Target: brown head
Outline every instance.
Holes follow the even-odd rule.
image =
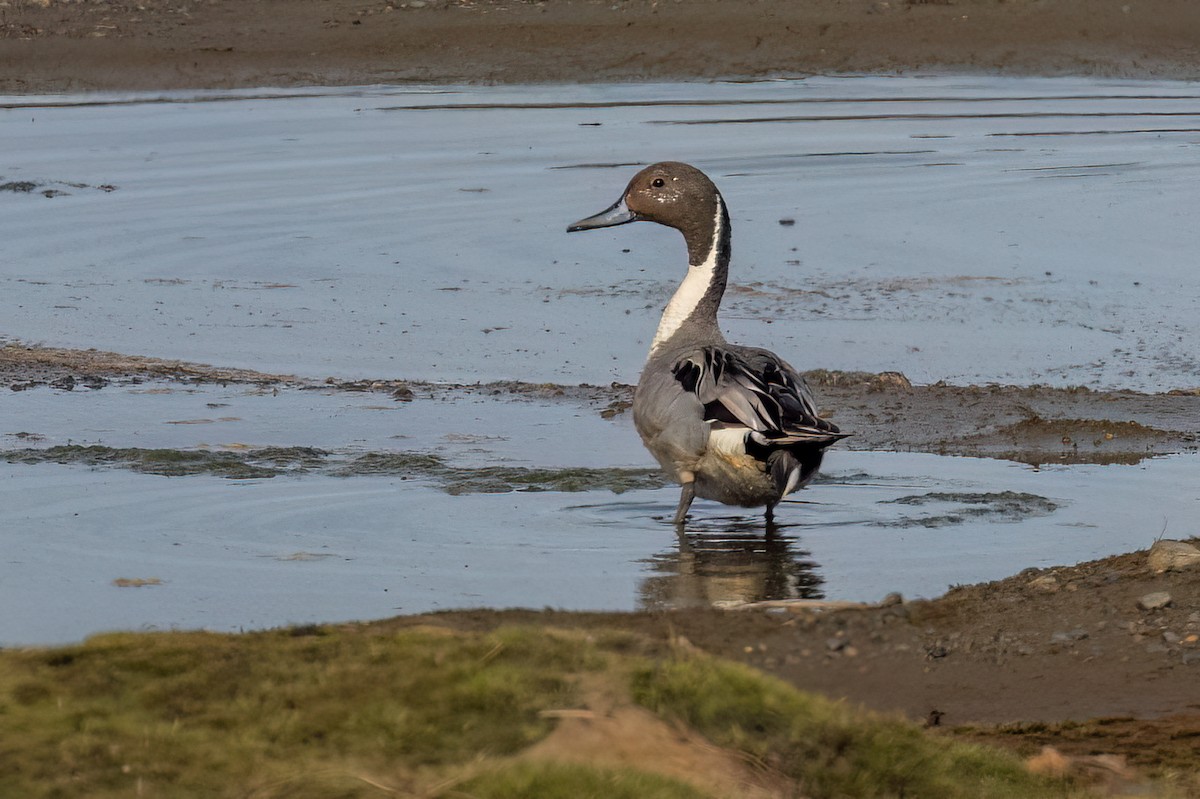
[[[719,209],[723,214],[723,204],[715,185],[703,172],[687,164],[679,162],[660,162],[647,167],[635,175],[618,201],[601,213],[578,221],[566,229],[570,232],[613,226],[635,221],[651,221],[678,229],[683,233],[691,251],[693,243],[704,246],[711,239]]]

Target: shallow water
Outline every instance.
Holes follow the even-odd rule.
[[[611,203],[639,164],[665,158],[693,161],[717,178],[734,216],[735,261],[725,319],[733,338],[776,347],[799,367],[902,371],[916,381],[1078,384],[1156,390],[1196,385],[1200,334],[1200,231],[1193,214],[1200,193],[1200,84],[1069,79],[859,77],[728,84],[333,89],[305,92],[152,95],[1,98],[0,184],[33,187],[0,192],[6,237],[0,292],[0,335],[56,345],[82,346],[306,375],[471,381],[515,378],[555,382],[634,382],[659,311],[682,270],[679,236],[650,224],[567,237],[564,225]]]
[[[633,382],[684,255],[677,235],[648,224],[568,237],[564,225],[612,203],[638,164],[669,157],[695,162],[716,177],[734,214],[735,260],[724,320],[731,338],[773,347],[799,367],[903,371],[915,381],[1079,384],[1155,391],[1198,384],[1200,325],[1200,228],[1193,224],[1200,174],[1200,84],[1057,79],[875,77],[736,84],[410,89],[380,88],[214,94],[12,98],[0,102],[0,213],[5,221],[5,255],[0,267],[0,337],[304,375],[442,381]],[[44,387],[0,394],[0,605],[0,645],[71,641],[104,629],[195,627],[228,630],[459,607],[647,608],[799,596],[877,600],[890,591],[932,597],[952,585],[1144,547],[1160,536],[1195,534],[1200,460],[1173,456],[1127,466],[1024,467],[1000,461],[834,450],[822,479],[781,510],[779,528],[768,537],[760,515],[700,502],[683,542],[667,523],[678,489],[660,485],[625,413],[605,421],[588,402],[444,392],[401,403],[381,394],[154,382],[69,391]],[[161,582],[120,588],[120,579]]]
[[[1200,499],[1173,486],[1198,484],[1200,463],[1189,457],[1160,458],[1138,466],[1090,466],[1036,470],[999,461],[896,453],[831,453],[825,478],[779,510],[780,529],[767,538],[761,516],[700,501],[682,547],[668,521],[677,496],[673,486],[656,490],[449,494],[430,482],[387,476],[298,475],[234,481],[205,475],[173,478],[73,465],[0,464],[0,528],[6,532],[1,587],[0,645],[67,642],[103,629],[204,628],[225,631],[295,623],[348,620],[460,607],[543,607],[621,610],[801,596],[877,600],[893,590],[910,597],[939,595],[951,584],[1000,578],[1030,566],[1053,566],[1147,546],[1158,536],[1193,533]],[[145,587],[118,587],[121,579],[162,581]]]

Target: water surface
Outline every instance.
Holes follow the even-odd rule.
[[[328,89],[309,91],[1,98],[0,183],[33,188],[0,192],[6,231],[5,267],[0,275],[0,335],[63,346],[84,346],[296,374],[467,381],[516,378],[553,382],[633,382],[664,301],[681,275],[683,253],[677,234],[648,224],[567,237],[564,225],[611,204],[638,165],[667,158],[691,161],[714,175],[733,215],[735,259],[725,321],[733,337],[778,348],[801,368],[900,370],[916,381],[1033,383],[1160,390],[1195,385],[1200,324],[1200,226],[1193,224],[1200,177],[1200,83],[1057,78],[854,77],[751,83]]]
[[[801,369],[900,370],[916,381],[1039,383],[1157,391],[1197,385],[1199,325],[1200,84],[1067,79],[854,77],[737,84],[396,88],[0,98],[0,204],[6,247],[0,270],[0,337],[302,375],[441,381],[634,382],[662,307],[682,272],[683,248],[675,233],[647,224],[567,237],[565,224],[611,204],[638,166],[665,158],[692,161],[716,178],[733,213],[735,260],[724,320],[732,339],[773,347]],[[876,600],[893,591],[930,597],[958,584],[1145,547],[1158,537],[1195,534],[1200,463],[1182,455],[1130,465],[1033,468],[992,460],[834,450],[823,479],[781,509],[778,529],[767,530],[760,515],[700,502],[682,541],[668,523],[678,489],[660,486],[625,413],[605,421],[591,405],[461,393],[398,402],[379,394],[155,382],[68,391],[40,388],[0,395],[0,605],[0,645],[64,642],[106,629],[201,627],[230,630],[461,607],[657,608],[786,597]],[[175,457],[244,459],[266,447],[298,448],[268,469],[166,476],[143,461]]]

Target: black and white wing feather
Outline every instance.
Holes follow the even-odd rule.
[[[695,395],[704,407],[705,421],[731,426],[740,425],[757,434],[755,441],[779,445],[801,444],[828,445],[845,436],[835,425],[817,416],[813,397],[804,381],[790,366],[768,351],[762,349],[711,345],[698,348],[683,355],[672,364],[672,372],[684,390]]]

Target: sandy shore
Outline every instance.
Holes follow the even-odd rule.
[[[628,81],[757,77],[845,72],[957,71],[1185,78],[1200,78],[1200,7],[1189,0],[834,0],[630,0],[276,0],[196,0],[182,4],[165,0],[8,0],[0,5],[0,90],[4,93],[396,83],[494,83]]]

